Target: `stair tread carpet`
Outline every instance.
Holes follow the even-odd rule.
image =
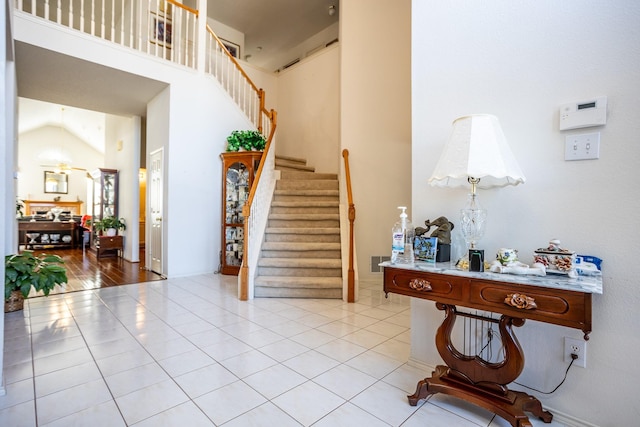
[[[314,288],[318,287],[323,288],[342,287],[342,277],[300,277],[278,276],[263,277],[255,278],[255,284],[258,285],[268,287],[291,287]]]

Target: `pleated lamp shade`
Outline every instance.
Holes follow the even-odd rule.
[[[432,186],[445,187],[451,187],[468,186],[470,178],[477,180],[476,186],[480,188],[503,187],[509,185],[517,185],[525,182],[525,177],[510,149],[497,117],[486,114],[477,114],[458,118],[453,123],[453,128],[449,139],[443,151],[435,169],[428,181]]]

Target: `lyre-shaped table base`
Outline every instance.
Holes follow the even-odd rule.
[[[432,376],[418,382],[416,392],[408,398],[410,405],[415,406],[419,400],[424,399],[433,394],[442,393],[463,399],[493,412],[504,418],[514,427],[533,427],[525,412],[530,412],[547,423],[551,422],[553,415],[543,409],[539,399],[522,392],[508,390],[507,385],[518,377],[524,366],[524,354],[512,330],[512,326],[521,326],[525,320],[503,315],[498,322],[502,344],[505,350],[505,359],[499,363],[490,363],[476,356],[466,356],[459,352],[451,342],[451,333],[457,314],[455,306],[437,303],[437,308],[445,311],[445,318],[436,335],[436,345],[441,356],[448,366],[441,365],[437,366]]]

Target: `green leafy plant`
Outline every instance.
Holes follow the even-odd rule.
[[[113,216],[107,216],[100,220],[87,220],[87,225],[92,225],[96,231],[103,232],[109,229],[126,230],[126,224],[123,218],[117,218]]]
[[[65,268],[60,265],[64,263],[61,257],[54,255],[43,255],[40,257],[34,255],[32,251],[23,251],[21,254],[5,255],[5,300],[9,299],[12,291],[20,291],[23,297],[27,297],[32,288],[37,291],[43,291],[44,295],[49,295],[50,291],[58,284],[62,284],[68,281]]]
[[[258,131],[252,130],[240,130],[242,131],[234,130],[227,138],[227,151],[238,151],[242,149],[249,151],[253,149],[263,151],[266,145],[266,141],[262,135]]]
[[[16,199],[16,216],[21,217],[25,216],[24,215],[23,210],[24,206],[24,202],[22,200],[18,199]]]

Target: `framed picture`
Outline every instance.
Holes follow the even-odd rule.
[[[172,43],[172,23],[171,18],[167,17],[167,15],[160,14],[160,15],[151,12],[150,27],[150,41],[153,43],[170,48]]]
[[[436,260],[437,244],[437,237],[430,237],[416,236],[414,239],[414,255],[416,260],[423,261],[435,264]]]
[[[223,39],[220,39],[223,44],[228,51],[234,58],[239,59],[240,57],[240,46],[236,44]]]

